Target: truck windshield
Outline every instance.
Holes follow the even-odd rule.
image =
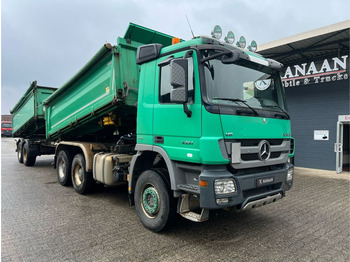
[[[241,59],[229,64],[222,62],[219,53],[224,51],[204,50],[202,53],[202,61],[204,68],[204,74],[206,90],[206,100],[211,104],[230,107],[244,107],[251,111],[256,115],[263,111],[270,111],[279,112],[289,119],[286,109],[284,91],[278,70],[267,67],[247,60]]]
[[[12,128],[12,124],[10,123],[2,123],[1,127],[2,125],[2,128]]]

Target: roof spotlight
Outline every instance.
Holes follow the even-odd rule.
[[[230,30],[227,34],[227,35],[224,40],[225,40],[225,42],[229,44],[233,44],[235,40],[235,37],[233,32],[231,31]]]
[[[222,30],[220,26],[218,25],[216,25],[211,33],[212,37],[219,40],[221,38],[222,34]]]
[[[253,40],[250,45],[249,47],[248,45],[248,50],[254,52],[256,52],[257,48],[257,44],[256,41]]]
[[[244,36],[241,36],[238,42],[236,43],[238,47],[243,48],[245,48],[246,44],[246,40]]]

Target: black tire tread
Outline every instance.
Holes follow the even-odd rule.
[[[34,165],[36,161],[36,155],[31,155],[28,146],[29,143],[27,142],[23,144],[22,150],[23,164],[26,166],[34,166]],[[27,153],[27,157],[25,159],[23,152],[25,149]]]
[[[72,160],[72,156],[70,152],[66,150],[62,150],[58,153],[56,161],[56,169],[57,179],[59,183],[63,186],[70,186],[72,185],[71,172]],[[59,161],[61,157],[63,157],[65,162],[66,162],[66,172],[68,173],[66,179],[65,177],[64,181],[60,181],[59,176],[59,169],[58,167]]]
[[[81,154],[77,154],[73,159],[71,167],[71,171],[72,183],[74,188],[76,192],[83,195],[84,194],[86,194],[91,193],[93,188],[94,184],[93,176],[91,172],[87,172],[85,169],[86,167],[85,163],[85,159],[83,155]],[[85,178],[84,179],[84,183],[80,186],[76,185],[75,181],[74,180],[74,169],[76,164],[79,164],[84,170],[84,174]]]
[[[160,169],[155,169],[147,170],[142,173],[138,179],[136,183],[135,194],[135,205],[136,211],[143,225],[147,228],[154,232],[159,232],[167,228],[171,223],[174,218],[176,213],[175,202],[171,194],[170,185],[168,178],[167,170],[159,168]],[[162,198],[161,203],[162,201],[163,208],[158,215],[154,218],[150,218],[145,214],[141,205],[141,193],[143,186],[148,183],[149,183],[156,187],[160,198]]]

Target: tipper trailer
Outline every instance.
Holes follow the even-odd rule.
[[[106,43],[91,60],[72,78],[44,101],[46,141],[55,143],[55,165],[59,183],[64,186],[72,184],[77,193],[84,194],[90,191],[95,182],[110,186],[127,183],[130,202],[135,206],[138,215],[144,226],[155,232],[161,231],[177,213],[190,220],[200,222],[209,219],[209,210],[232,207],[241,210],[257,207],[280,200],[293,185],[293,167],[288,160],[294,155],[289,116],[287,112],[284,91],[279,72],[283,65],[275,61],[211,37],[200,36],[186,41],[131,23],[124,37],[118,38],[116,47]]]
[[[37,156],[49,154],[53,154],[55,151],[55,144],[46,139],[45,124],[45,114],[43,105],[43,101],[55,92],[56,88],[40,86],[37,85],[37,81],[33,81],[25,93],[11,111],[13,120],[12,135],[14,137],[19,137],[16,141],[16,150],[19,163],[23,163],[27,166],[34,166]]]

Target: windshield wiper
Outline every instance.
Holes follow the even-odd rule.
[[[220,52],[222,53],[217,53],[215,54],[202,59],[201,60],[202,63],[206,62],[206,61],[214,59],[221,56],[230,54],[233,52],[229,50],[225,51]]]
[[[263,107],[275,107],[280,109],[283,114],[284,112],[284,115],[288,118],[286,119],[290,119],[290,117],[288,113],[280,106],[277,103],[273,105],[265,105],[265,99],[264,99],[260,97],[254,97],[258,99],[259,99],[259,100]]]
[[[276,105],[264,106],[267,107],[275,107],[280,109],[282,113],[283,112],[287,118],[288,119],[290,119],[290,117],[288,113],[286,112],[288,111],[286,111],[281,107],[277,104]]]
[[[221,100],[234,102],[238,103],[236,102],[240,102],[247,106],[255,115],[259,116],[258,112],[250,106],[249,105],[246,101],[247,100],[243,100],[235,98],[216,98],[216,97],[212,99],[217,100]]]

